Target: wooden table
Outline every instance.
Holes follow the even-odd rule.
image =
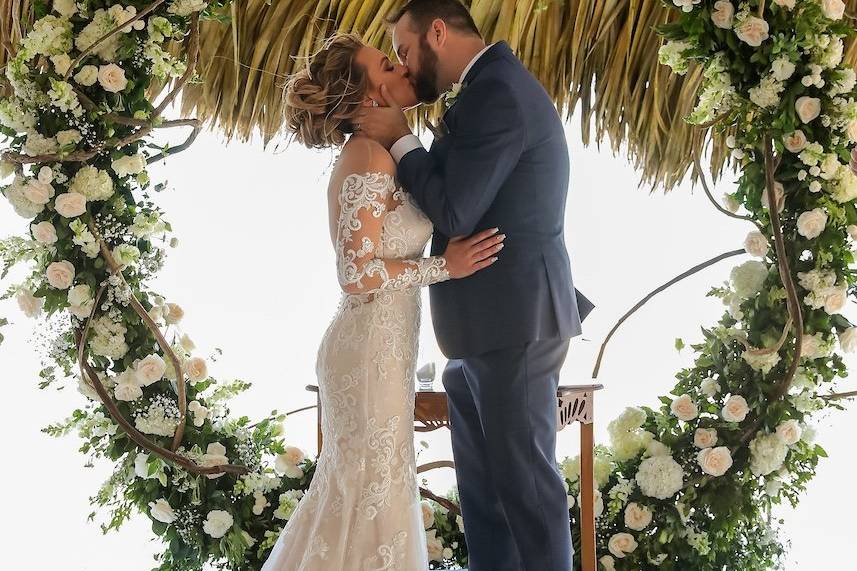
[[[604,386],[594,384],[590,385],[560,385],[557,392],[557,430],[559,431],[574,422],[580,422],[581,468],[581,553],[583,571],[596,571],[594,496],[594,394]],[[415,432],[426,432],[449,427],[448,405],[445,392],[425,391],[417,391],[415,401]],[[318,387],[314,385],[307,385],[306,390],[316,393],[318,413],[318,425],[317,429],[318,451],[320,455],[323,442],[321,426],[322,411]],[[421,465],[417,469],[418,473],[441,467],[454,467],[454,463],[449,461],[437,461]]]

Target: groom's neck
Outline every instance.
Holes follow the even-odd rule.
[[[448,76],[444,78],[447,88],[459,80],[462,72],[471,61],[486,45],[484,40],[476,36],[462,36],[464,35],[449,38],[448,53]]]

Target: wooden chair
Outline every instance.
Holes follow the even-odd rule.
[[[594,394],[604,386],[595,383],[594,385],[562,385],[558,388],[557,427],[558,432],[575,421],[580,423],[581,467],[581,555],[583,571],[596,571],[594,497]],[[449,422],[446,392],[417,391],[415,401],[415,432],[428,432],[443,428],[449,428]],[[318,387],[314,385],[307,385],[306,390],[316,393],[318,413],[318,425],[317,429],[318,451],[321,452],[323,441],[321,426],[322,411]],[[454,462],[441,460],[417,466],[418,473],[441,467],[454,468]],[[433,499],[437,499],[435,495],[428,493]],[[427,490],[421,490],[426,496]]]

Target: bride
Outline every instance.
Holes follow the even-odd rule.
[[[311,148],[342,147],[328,184],[330,232],[335,250],[338,279],[343,292],[339,307],[320,344],[316,367],[320,391],[324,445],[310,487],[280,535],[261,571],[420,571],[428,569],[426,542],[417,488],[413,437],[414,377],[420,317],[420,288],[450,279],[462,279],[494,263],[504,237],[496,228],[452,240],[442,256],[421,257],[433,229],[430,222],[395,180],[395,162],[384,147],[353,131],[352,122],[363,106],[377,104],[382,83],[396,100],[410,107],[418,102],[406,68],[390,61],[382,52],[366,45],[355,35],[336,35],[309,60],[308,67],[291,78],[286,90],[287,126],[299,142]]]

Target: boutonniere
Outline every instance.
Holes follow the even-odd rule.
[[[449,91],[444,94],[444,101],[447,108],[451,107],[457,100],[462,91],[466,86],[466,84],[457,82],[452,85]]]

